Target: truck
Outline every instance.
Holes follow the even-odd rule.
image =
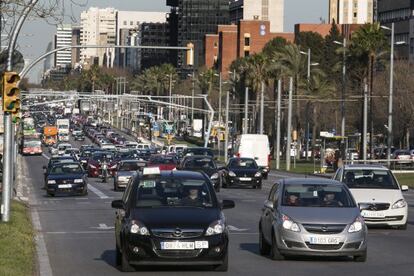
[[[58,140],[61,141],[69,141],[69,133],[70,123],[69,119],[58,119],[56,122],[57,127],[58,131]]]
[[[203,120],[201,119],[194,119],[193,122],[193,132],[192,136],[200,138],[202,137]]]
[[[58,128],[55,126],[45,126],[43,129],[43,144],[47,146],[52,146],[56,144],[58,139]]]

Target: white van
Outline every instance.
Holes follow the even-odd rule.
[[[255,159],[257,164],[262,170],[264,178],[266,179],[270,169],[270,149],[268,137],[267,135],[251,134],[244,134],[240,135],[236,141],[234,154],[238,157],[247,158],[251,158]]]

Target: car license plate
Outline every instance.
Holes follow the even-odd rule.
[[[324,244],[328,245],[335,244],[339,244],[339,238],[337,237],[310,237],[310,243],[313,244]]]
[[[209,248],[209,244],[208,241],[195,241],[195,249],[207,249]]]
[[[361,214],[363,217],[372,218],[383,218],[385,217],[385,213],[384,212],[372,211],[362,210]]]
[[[183,242],[175,241],[173,242],[161,242],[161,249],[164,250],[194,250],[195,248],[195,243],[193,242]]]
[[[62,184],[57,186],[59,187],[57,188],[72,188],[72,185],[70,184]]]
[[[251,178],[245,177],[240,177],[240,179],[239,177],[240,181],[251,181]]]

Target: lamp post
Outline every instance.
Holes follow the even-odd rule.
[[[345,38],[344,37],[343,42],[335,41],[333,42],[336,44],[343,46],[344,50],[343,56],[342,77],[342,82],[341,103],[341,138],[342,136],[341,142],[341,146],[342,146],[341,150],[341,154],[343,159],[346,159],[345,146],[345,130],[346,126],[345,109],[345,103],[346,83],[346,55],[347,39]]]
[[[400,41],[396,43],[395,42],[395,25],[396,24],[392,23],[391,28],[385,26],[381,26],[382,29],[386,30],[391,31],[391,43],[390,66],[390,78],[389,95],[388,118],[388,126],[387,131],[388,129],[387,142],[387,165],[390,166],[391,164],[391,151],[393,136],[393,96],[394,68],[394,46],[397,45],[402,45],[406,43],[404,41]]]

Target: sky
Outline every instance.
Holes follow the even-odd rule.
[[[85,10],[90,7],[98,7],[102,8],[109,7],[113,7],[119,10],[163,11],[167,12],[169,10],[166,4],[166,0],[59,0],[64,2],[66,15],[72,14],[78,21],[81,11]],[[46,52],[48,43],[52,41],[57,26],[49,24],[42,20],[30,20],[26,22],[21,33],[22,35],[19,40],[19,48],[26,59],[32,60]],[[292,32],[294,28],[294,23],[320,23],[321,18],[327,20],[328,14],[328,0],[285,0],[285,32]],[[30,81],[35,82],[39,82],[44,64],[40,63],[29,75]],[[66,16],[65,23],[73,23],[70,16]],[[48,2],[51,0],[39,0],[43,2]],[[70,3],[77,3],[80,5],[75,5]]]

